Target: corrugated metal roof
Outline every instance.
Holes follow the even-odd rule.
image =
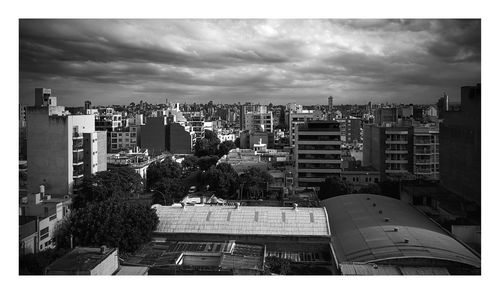
[[[373,262],[379,260],[399,258],[426,258],[452,261],[469,265],[480,268],[481,263],[480,258],[438,226],[410,205],[399,200],[383,196],[364,194],[353,194],[334,197],[322,201],[328,213],[328,217],[336,255],[340,262]]]
[[[300,236],[330,236],[327,218],[325,210],[321,208],[300,207],[296,210],[289,207],[240,206],[237,210],[234,206],[188,206],[183,209],[182,207],[162,206],[157,206],[156,210],[160,221],[156,233],[192,233],[215,234],[254,235],[277,235]]]

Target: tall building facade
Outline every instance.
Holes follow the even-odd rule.
[[[442,120],[439,137],[440,145],[440,183],[448,190],[467,199],[475,202],[480,205],[481,201],[481,84],[474,86],[461,87],[461,107],[460,111],[446,111],[442,113]]]
[[[94,115],[70,115],[66,114],[56,115],[49,115],[47,107],[29,107],[27,115],[27,159],[29,163],[28,176],[28,193],[35,193],[39,191],[39,186],[44,185],[48,193],[55,195],[64,195],[73,194],[75,186],[78,186],[82,179],[85,171],[84,144],[84,134],[95,134]],[[105,159],[106,155],[105,150],[101,152]],[[99,166],[92,171],[99,171]],[[90,166],[96,162],[91,162]]]
[[[343,142],[350,143],[359,143],[362,141],[361,132],[361,119],[357,118],[347,118],[345,119],[340,119],[336,120],[340,123],[341,135],[341,139]]]
[[[414,129],[414,134],[413,161],[414,165],[413,170],[413,174],[418,178],[434,180],[439,180],[439,130],[438,126],[424,127],[415,126]]]
[[[392,177],[410,176],[411,177],[435,180],[439,179],[439,142],[438,138],[439,130],[437,126],[433,125],[401,126],[403,125],[382,125],[369,124],[364,126],[363,133],[363,166],[370,166],[380,171],[381,179],[385,180]]]
[[[334,121],[310,121],[303,124],[299,124],[295,125],[295,132],[297,136],[294,153],[295,169],[295,183],[304,187],[310,186],[317,187],[324,181],[326,177],[334,175],[339,175],[341,171],[341,149],[340,130],[339,123]]]
[[[330,96],[328,98],[328,110],[330,113],[333,109],[333,98],[334,97]]]
[[[245,119],[245,126],[244,130],[257,131],[273,132],[274,128],[273,113],[271,112],[250,112],[245,114],[246,118]]]
[[[295,111],[291,108],[287,114],[287,124],[289,128],[289,142],[290,146],[294,146],[296,139],[296,126],[304,123],[310,121],[320,120],[322,116],[321,111],[317,110],[302,110],[302,106],[299,109]]]

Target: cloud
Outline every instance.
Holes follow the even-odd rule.
[[[370,100],[422,103],[433,103],[444,90],[457,95],[460,86],[475,84],[481,80],[481,20],[381,20],[375,19],[353,20],[230,20],[132,20],[43,20],[21,19],[19,25],[20,102],[31,104],[34,87],[49,87],[68,105],[81,105],[85,97],[93,96],[96,104],[111,104],[126,103],[140,96],[142,100],[161,101],[167,95],[171,100],[196,101],[215,96],[217,101],[234,102],[238,99],[260,99],[277,104],[292,100],[306,104],[326,103],[326,96],[334,95],[340,103],[365,103]]]

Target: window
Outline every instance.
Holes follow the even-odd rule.
[[[42,235],[48,233],[49,228],[47,227],[45,228],[40,231],[40,235]]]

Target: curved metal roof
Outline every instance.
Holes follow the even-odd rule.
[[[480,258],[420,212],[408,204],[399,200],[383,196],[367,194],[351,194],[331,198],[321,201],[327,211],[336,256],[339,262],[372,262],[395,259],[399,260],[407,258],[445,260],[469,265],[480,268],[481,263]]]

